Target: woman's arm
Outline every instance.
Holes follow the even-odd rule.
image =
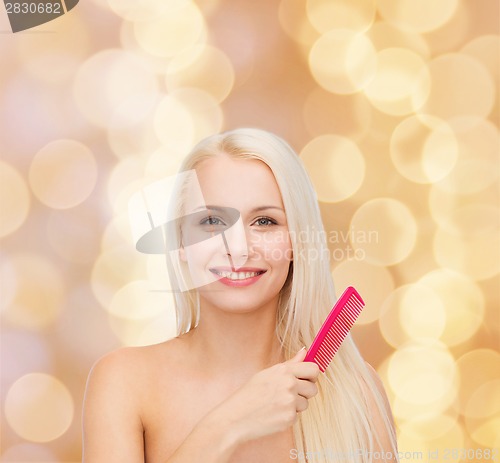
[[[165,456],[165,463],[227,463],[238,446],[247,441],[285,430],[294,424],[298,413],[306,409],[310,398],[317,394],[316,380],[320,370],[316,364],[302,361],[306,353],[303,349],[291,360],[261,371],[253,376],[249,381],[205,416],[193,429],[172,456]],[[144,463],[144,431],[140,416],[141,379],[140,362],[132,359],[129,350],[121,349],[106,356],[96,363],[90,374],[85,397],[83,419],[84,441],[83,463]]]
[[[83,410],[83,463],[144,463],[145,458],[144,439],[144,431],[140,416],[140,408],[139,401],[141,392],[138,380],[141,374],[136,368],[139,363],[130,349],[120,349],[101,358],[93,367],[88,378]],[[201,420],[177,450],[165,463],[202,463],[225,463],[236,448],[237,440],[228,422],[228,427],[216,415],[217,423],[209,415]]]
[[[195,427],[191,433],[166,463],[227,463],[238,446],[248,441],[286,430],[294,424],[298,413],[308,408],[308,400],[317,394],[318,390],[315,384],[319,371],[318,365],[303,361],[306,351],[301,349],[294,358],[261,371],[252,377],[249,381],[206,415]]]
[[[143,426],[141,422],[138,404],[138,391],[135,386],[131,373],[130,357],[126,349],[120,349],[109,354],[99,360],[92,369],[88,379],[83,408],[83,463],[144,463],[144,454]]]

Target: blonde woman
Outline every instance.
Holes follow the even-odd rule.
[[[324,375],[314,363],[303,362],[306,351],[335,301],[322,222],[314,191],[298,156],[282,139],[258,129],[239,129],[204,139],[186,158],[180,171],[195,175],[180,177],[172,212],[167,247],[178,320],[178,337],[158,345],[117,350],[99,360],[89,376],[84,406],[84,463],[283,463],[293,461],[336,462],[375,462],[398,461],[394,428],[384,389],[375,372],[362,358],[349,335]]]

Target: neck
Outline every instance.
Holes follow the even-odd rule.
[[[211,306],[201,301],[200,321],[197,327],[184,335],[189,344],[189,348],[192,354],[191,358],[195,359],[197,370],[206,372],[211,375],[248,376],[283,360],[280,356],[280,344],[276,334],[276,316],[278,304],[277,299],[258,309],[243,313],[225,311]]]

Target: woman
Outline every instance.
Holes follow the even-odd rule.
[[[174,281],[179,336],[164,343],[148,347],[120,349],[102,358],[91,370],[84,405],[84,463],[198,463],[277,463],[293,461],[397,461],[394,429],[385,393],[376,373],[363,360],[349,335],[324,375],[314,363],[304,362],[305,347],[310,345],[335,300],[320,213],[312,186],[299,158],[283,140],[259,129],[239,129],[204,139],[186,158],[180,171],[195,173],[180,180],[172,213],[175,218],[167,230],[171,277]]]

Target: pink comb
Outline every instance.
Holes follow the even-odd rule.
[[[335,304],[309,349],[304,360],[318,364],[321,371],[324,372],[332,360],[337,351],[361,312],[365,304],[358,292],[352,287],[348,287],[339,299]]]

